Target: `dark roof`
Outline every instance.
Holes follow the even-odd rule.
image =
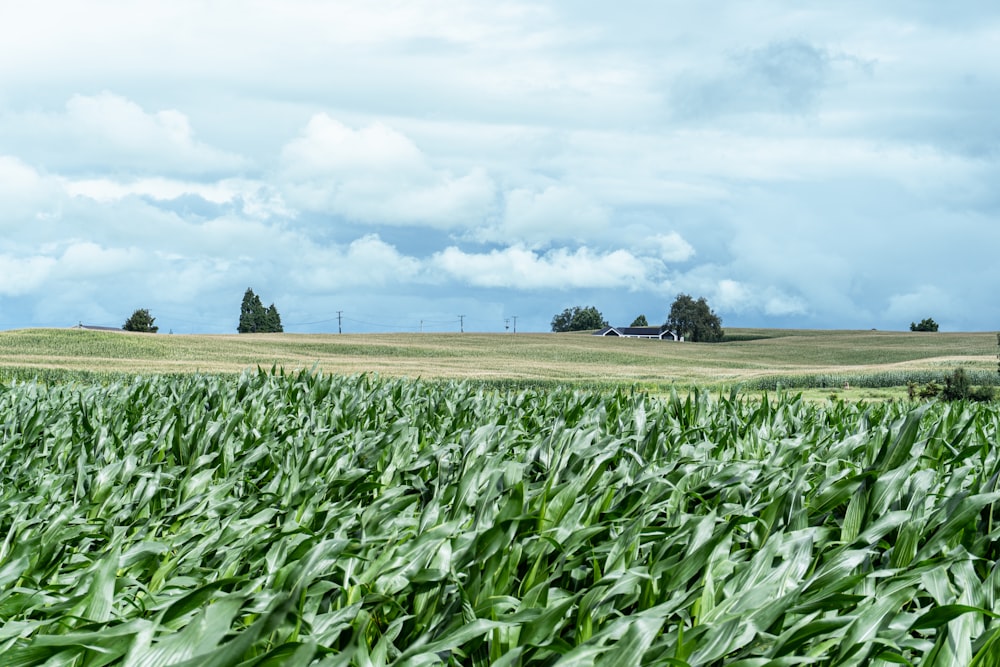
[[[81,323],[72,328],[88,330],[103,331],[122,331],[122,329],[118,327],[112,327],[92,325],[85,325]]]
[[[615,336],[636,337],[654,337],[661,338],[665,336],[672,338],[676,338],[672,331],[665,324],[660,326],[632,327],[606,327],[594,333],[593,335],[604,336],[611,335]]]
[[[624,335],[649,336],[658,336],[667,328],[664,326],[657,327],[655,326],[646,326],[644,327],[615,327],[617,331]]]

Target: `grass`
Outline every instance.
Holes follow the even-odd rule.
[[[163,374],[203,372],[236,374],[250,367],[317,368],[329,373],[349,374],[371,372],[386,376],[437,379],[462,378],[540,386],[566,383],[584,386],[610,386],[633,383],[652,389],[743,386],[749,389],[772,389],[777,386],[827,389],[844,385],[881,387],[905,385],[908,379],[940,378],[955,367],[962,366],[980,383],[996,376],[996,339],[993,333],[941,333],[728,329],[729,343],[699,344],[594,337],[586,334],[372,334],[156,335],[56,329],[0,331],[0,377],[23,378],[36,374]]]

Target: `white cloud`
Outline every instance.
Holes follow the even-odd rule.
[[[83,241],[73,243],[66,247],[59,259],[57,276],[71,280],[85,280],[109,276],[120,276],[134,270],[142,270],[144,263],[142,251],[134,248],[107,248],[92,242]]]
[[[605,229],[609,220],[609,210],[575,187],[562,185],[551,185],[539,191],[535,191],[524,188],[516,188],[507,192],[503,217],[499,226],[481,230],[476,236],[482,240],[509,242],[512,238],[529,245],[543,245],[553,241],[589,238]]]
[[[167,202],[189,196],[194,196],[210,203],[220,205],[227,204],[238,205],[243,213],[251,218],[264,219],[275,217],[288,219],[295,216],[295,211],[286,205],[280,193],[272,187],[261,182],[236,178],[224,179],[213,182],[202,182],[155,177],[123,180],[108,178],[78,179],[61,179],[62,186],[70,196],[85,197],[104,204],[113,203],[132,196],[146,197],[161,202]]]
[[[317,114],[311,119],[300,137],[289,142],[282,151],[281,174],[285,194],[293,205],[312,210],[340,215],[365,223],[400,225],[426,225],[438,228],[468,227],[478,224],[491,210],[495,194],[495,185],[485,170],[477,168],[460,175],[434,168],[413,142],[401,133],[378,122],[355,130],[324,114]]]
[[[422,268],[421,262],[417,259],[403,255],[393,246],[384,242],[374,233],[352,241],[346,248],[313,246],[306,249],[292,274],[292,278],[298,289],[308,293],[327,293],[362,286],[370,288],[409,283],[419,278]]]
[[[282,162],[285,175],[290,178],[315,176],[319,174],[326,176],[353,176],[359,173],[383,175],[403,173],[424,176],[427,169],[423,155],[413,142],[403,134],[379,122],[354,130],[326,114],[322,113],[313,116],[300,136],[287,144],[282,151]]]
[[[66,179],[65,184],[66,191],[69,195],[87,197],[99,202],[109,202],[119,200],[132,195],[145,196],[159,200],[168,200],[191,194],[199,196],[208,201],[216,203],[227,203],[243,193],[243,189],[235,186],[234,181],[222,181],[214,183],[202,183],[176,180],[160,177],[142,178],[125,181],[108,178],[78,179]]]
[[[28,220],[51,216],[53,209],[58,210],[59,187],[52,179],[41,174],[35,169],[13,156],[0,155],[0,229],[19,226]]]
[[[142,4],[110,0],[97,7],[57,0],[5,6],[0,34],[0,250],[4,263],[0,325],[24,325],[44,312],[118,313],[159,298],[207,313],[229,309],[249,283],[308,313],[311,303],[340,304],[345,284],[358,304],[449,302],[448,311],[473,313],[486,285],[495,308],[515,303],[523,322],[548,322],[552,289],[570,302],[610,287],[623,319],[677,291],[706,296],[731,325],[893,326],[931,315],[956,326],[991,327],[987,287],[1000,281],[992,251],[999,243],[1000,122],[996,113],[1000,55],[997,7],[980,0],[958,8],[851,2],[850,11],[813,5],[790,9],[773,0],[712,6],[647,3],[639,13],[597,3],[392,0],[371,5],[343,0],[260,0],[249,9],[235,0]]]
[[[681,263],[689,260],[696,255],[694,247],[689,243],[675,230],[666,234],[660,234],[649,237],[643,241],[642,246],[644,254],[648,254],[667,262]]]
[[[467,253],[453,246],[435,254],[430,264],[452,278],[465,284],[480,287],[530,289],[619,288],[634,290],[650,287],[649,267],[642,259],[625,250],[617,250],[602,254],[595,253],[584,247],[572,252],[562,247],[543,254],[534,252],[522,246],[514,246],[485,253]]]
[[[808,314],[808,306],[802,299],[797,297],[777,294],[766,297],[763,310],[765,314],[772,316],[798,316]]]
[[[27,152],[59,170],[110,171],[198,174],[244,169],[249,163],[245,158],[213,147],[197,140],[188,117],[182,112],[172,109],[148,112],[135,102],[121,95],[106,91],[95,95],[72,95],[61,113],[32,113],[8,114],[4,121],[6,129],[0,131],[11,143],[28,144]]]
[[[753,299],[753,295],[750,289],[745,285],[737,281],[729,279],[720,280],[717,286],[715,295],[712,302],[712,306],[719,310],[735,312],[741,312],[747,309],[748,305]]]
[[[4,254],[0,256],[0,295],[7,296],[18,296],[31,293],[43,285],[57,263],[54,258],[45,256],[37,256],[21,257]]]

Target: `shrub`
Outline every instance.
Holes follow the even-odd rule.
[[[964,369],[960,368],[956,368],[953,372],[945,377],[945,385],[940,396],[945,400],[950,401],[968,399],[971,387],[968,377]]]
[[[929,399],[937,397],[941,392],[941,387],[935,381],[930,381],[919,390],[918,394],[921,399]]]
[[[971,388],[969,395],[969,399],[973,401],[982,402],[989,402],[994,400],[995,396],[994,388],[990,386],[979,386]]]

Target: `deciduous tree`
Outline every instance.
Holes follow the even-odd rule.
[[[584,307],[577,306],[567,309],[554,317],[551,324],[553,332],[596,330],[608,326],[607,322],[596,308],[592,306]]]
[[[931,318],[927,318],[918,323],[911,322],[910,327],[910,331],[919,332],[937,332],[939,329],[939,325]]]
[[[696,300],[688,294],[679,294],[671,306],[666,325],[688,341],[697,342],[717,342],[722,340],[724,333],[721,327],[721,318],[712,311],[704,297],[700,297]]]
[[[156,333],[159,327],[154,325],[155,318],[152,317],[148,309],[136,309],[133,313],[126,321],[122,328],[127,331],[150,333]]]

